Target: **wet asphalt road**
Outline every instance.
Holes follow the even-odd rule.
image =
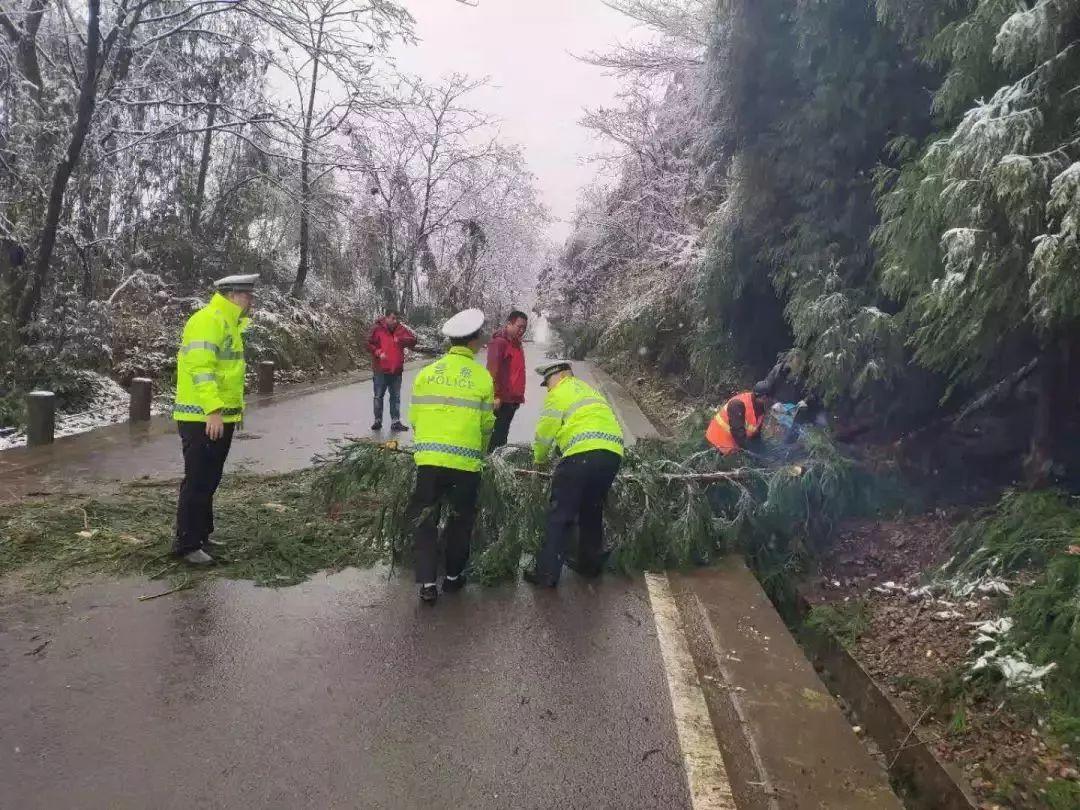
[[[47,597],[0,596],[0,806],[16,808],[424,808],[683,808],[689,802],[649,600],[642,582],[609,579],[594,587],[569,574],[556,592],[537,592],[522,584],[493,589],[471,588],[430,608],[418,604],[413,583],[380,571],[348,571],[283,590],[260,589],[244,582],[220,582],[143,603],[137,596],[162,590],[160,582],[103,582]],[[254,411],[246,429],[263,439],[238,442],[235,459],[263,470],[299,467],[333,435],[356,432],[370,420],[368,383],[287,401]],[[125,479],[148,475],[172,477],[176,436],[163,434],[143,441],[138,460],[119,442],[100,446],[88,473]],[[530,379],[529,402],[515,419],[511,441],[530,438],[543,391]],[[53,461],[52,480],[64,479],[63,463]],[[541,355],[530,346],[530,363]]]
[[[686,788],[648,601],[641,582],[609,581],[595,588],[569,577],[559,591],[538,593],[523,585],[466,592],[431,609],[418,604],[412,583],[377,571],[351,571],[277,591],[229,581],[145,603],[135,599],[162,586],[129,581],[84,587],[57,599],[1,607],[0,782],[4,808],[422,808],[677,808],[686,806]]]
[[[39,448],[21,448],[0,452],[0,502],[17,499],[30,493],[99,492],[111,486],[140,479],[168,479],[182,476],[180,445],[173,420],[160,416],[149,423],[116,425],[56,441],[53,445]],[[333,441],[349,436],[369,436],[373,417],[371,379],[327,389],[300,396],[283,395],[265,400],[250,396],[246,422],[233,443],[225,472],[241,470],[266,473],[291,471],[308,466],[313,456],[330,448]],[[542,407],[544,390],[530,369],[544,360],[546,347],[526,343],[529,373],[526,403],[518,410],[509,441],[529,443]],[[409,397],[414,376],[426,361],[411,363],[404,376],[402,388],[402,417],[407,419]],[[587,382],[597,383],[587,362],[574,367]],[[386,428],[377,436],[408,441],[410,434],[390,434]],[[630,414],[629,433],[643,428]],[[389,413],[385,413],[384,424],[389,426]]]

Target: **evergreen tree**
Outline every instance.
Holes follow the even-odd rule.
[[[1052,463],[1051,431],[1063,427],[1068,418],[1066,395],[1076,378],[1080,277],[1076,262],[1075,208],[1080,154],[1080,101],[1075,88],[1080,69],[1080,4],[1071,0],[1041,0],[1020,5],[1000,0],[980,0],[925,41],[925,54],[948,71],[935,97],[935,109],[949,128],[935,137],[897,173],[882,172],[881,224],[874,239],[880,249],[883,289],[904,303],[902,315],[918,362],[947,375],[952,385],[970,386],[999,378],[1038,355],[1041,367],[1032,441],[1031,474],[1044,479]]]
[[[794,3],[772,0],[766,3],[735,3],[713,49],[715,125],[708,149],[727,165],[728,198],[713,224],[713,247],[704,277],[711,307],[743,337],[744,358],[761,366],[770,356],[752,351],[756,347],[785,348],[788,327],[798,345],[808,351],[810,381],[830,400],[851,399],[870,393],[885,393],[904,365],[903,342],[876,281],[869,237],[877,222],[873,204],[873,169],[888,157],[887,143],[901,134],[926,132],[929,111],[922,97],[924,71],[864,2]]]

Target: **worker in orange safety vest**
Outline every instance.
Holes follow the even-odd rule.
[[[706,431],[706,439],[724,455],[747,449],[751,442],[760,437],[770,397],[769,385],[760,381],[749,391],[741,393],[731,398],[717,412],[711,421]]]

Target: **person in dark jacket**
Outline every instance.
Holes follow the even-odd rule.
[[[773,399],[780,403],[797,403],[792,416],[792,423],[785,440],[789,445],[798,439],[803,425],[816,425],[823,428],[828,424],[822,401],[809,386],[806,379],[806,356],[803,350],[795,348],[780,354],[776,363],[764,380],[760,383]]]
[[[404,349],[416,346],[416,337],[399,319],[398,313],[388,309],[384,316],[376,322],[369,338],[368,345],[372,355],[374,375],[374,422],[370,430],[379,431],[382,427],[383,405],[386,392],[389,392],[389,407],[392,424],[391,429],[396,432],[404,432],[409,428],[400,421],[400,395],[404,365]]]
[[[516,310],[510,313],[505,327],[494,335],[487,348],[487,368],[495,383],[495,406],[496,424],[490,440],[489,452],[506,445],[511,423],[517,410],[525,400],[526,371],[522,340],[528,325],[527,314]]]

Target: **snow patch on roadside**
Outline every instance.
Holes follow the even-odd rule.
[[[114,380],[104,375],[93,373],[95,392],[86,409],[75,413],[57,413],[55,436],[59,438],[83,433],[96,428],[127,421],[128,417],[130,396],[126,390]],[[26,431],[19,430],[0,436],[0,451],[26,445]],[[152,406],[152,414],[156,415],[164,412],[156,401]]]
[[[1042,679],[1057,667],[1053,662],[1041,667],[1036,667],[1027,660],[1020,651],[1012,648],[1008,638],[1013,626],[1013,619],[1006,617],[973,624],[976,637],[971,650],[979,655],[969,668],[972,676],[982,672],[997,672],[1002,676],[1007,686],[1020,690],[1038,693],[1042,692]]]
[[[998,673],[1009,688],[1038,693],[1042,691],[1042,679],[1056,668],[1053,662],[1041,667],[1034,666],[1009,638],[1014,625],[1012,617],[1003,616],[989,620],[969,623],[975,636],[970,651],[970,660],[967,666],[969,678],[984,673]],[[952,579],[912,588],[889,580],[872,588],[872,592],[887,596],[905,597],[910,603],[922,602],[942,609],[929,613],[930,620],[945,622],[963,619],[964,615],[949,598],[963,602],[970,607],[976,604],[973,599],[989,600],[994,597],[1009,597],[1013,592],[1006,582],[992,575],[972,580]]]

